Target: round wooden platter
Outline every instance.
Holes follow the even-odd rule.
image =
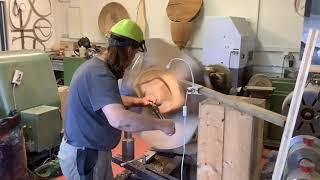
[[[203,2],[203,0],[169,0],[169,2],[166,9],[167,13],[167,15],[171,21],[180,22],[187,22],[193,20],[199,13],[201,9]]]
[[[123,7],[120,3],[112,2],[110,3],[109,3],[103,7],[99,15],[98,22],[99,28],[101,32],[105,35],[108,34],[112,26],[122,19],[129,19],[129,15],[127,11],[124,6]]]

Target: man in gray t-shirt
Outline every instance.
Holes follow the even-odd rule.
[[[120,96],[117,80],[123,76],[124,69],[131,64],[136,54],[139,50],[144,51],[144,46],[143,33],[137,24],[130,20],[122,20],[115,25],[111,30],[111,35],[108,48],[97,56],[89,60],[80,66],[75,73],[71,81],[65,125],[65,134],[62,142],[60,146],[59,157],[61,168],[64,175],[70,179],[99,180],[108,179],[112,179],[111,160],[111,151],[119,142],[121,135],[121,131],[136,132],[150,130],[162,130],[166,135],[171,135],[175,133],[174,121],[168,119],[161,120],[143,116],[126,110],[125,107],[138,106],[146,106],[157,103],[155,98],[151,97],[138,98],[136,97]]]

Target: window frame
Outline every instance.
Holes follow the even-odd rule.
[[[8,50],[8,39],[7,28],[6,17],[6,13],[5,9],[6,11],[5,1],[0,0],[0,25],[1,23],[0,30],[0,51],[4,51]]]

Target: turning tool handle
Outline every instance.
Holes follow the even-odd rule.
[[[165,117],[161,114],[158,106],[154,104],[152,104],[151,107],[153,111],[159,119],[165,119]]]

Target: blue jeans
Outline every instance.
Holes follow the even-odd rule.
[[[111,151],[100,151],[86,148],[82,147],[76,147],[71,145],[66,142],[65,138],[63,138],[58,155],[59,160],[62,171],[65,176],[70,180],[112,180],[113,178],[112,170],[111,161],[112,156]]]

